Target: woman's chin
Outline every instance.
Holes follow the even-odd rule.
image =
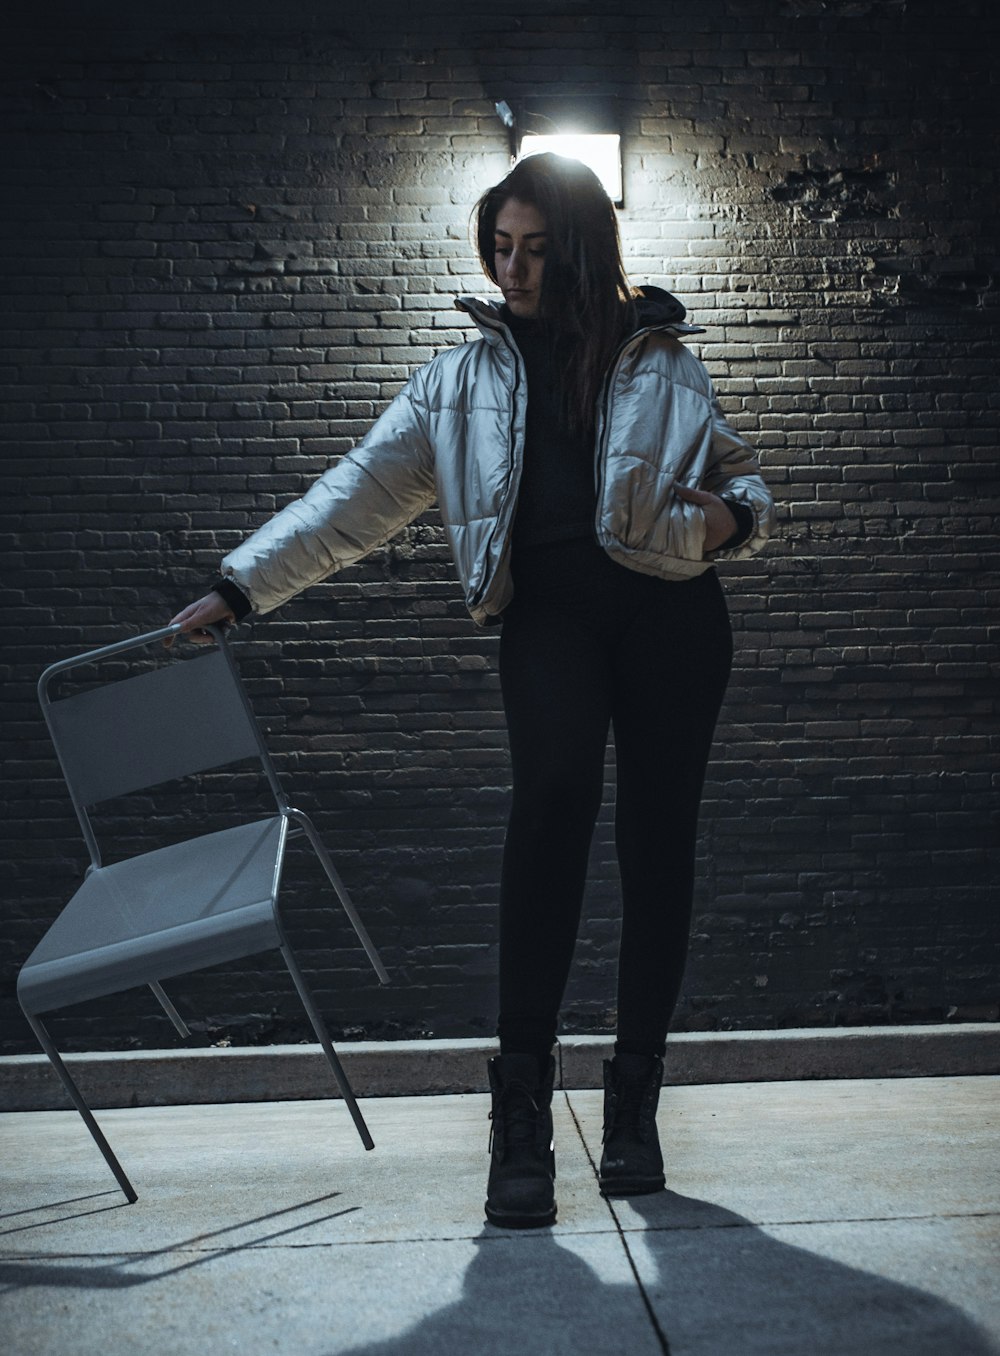
[[[532,296],[513,296],[507,295],[505,299],[508,308],[515,317],[522,319],[536,318],[538,313],[538,300]]]

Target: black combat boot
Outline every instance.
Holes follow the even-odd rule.
[[[618,1053],[613,1060],[604,1062],[604,1146],[599,1172],[600,1189],[603,1195],[634,1195],[651,1193],[664,1189],[665,1181],[655,1118],[663,1071],[663,1061],[657,1057]]]
[[[530,1054],[507,1054],[490,1059],[488,1067],[492,1096],[491,1161],[485,1210],[489,1222],[505,1228],[529,1228],[549,1225],[555,1222],[553,1127],[551,1109],[555,1070],[554,1059],[550,1058],[545,1075],[540,1075],[537,1058]]]

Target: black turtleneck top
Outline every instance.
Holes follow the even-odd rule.
[[[597,500],[593,440],[572,435],[562,419],[562,392],[549,329],[541,320],[516,318],[505,305],[501,311],[524,361],[527,379],[526,437],[522,473],[512,539],[515,551],[522,547],[593,536]]]

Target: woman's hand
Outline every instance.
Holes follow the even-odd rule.
[[[214,644],[214,637],[203,628],[211,624],[235,622],[235,614],[219,593],[213,591],[191,604],[173,617],[169,624],[181,624],[183,633],[188,634],[194,644]],[[172,647],[174,636],[165,637],[163,643],[166,648]]]
[[[705,516],[706,530],[703,551],[707,554],[717,549],[734,534],[738,525],[735,517],[722,498],[712,492],[686,487],[679,484],[674,486],[676,495],[687,502],[697,504],[702,510]]]

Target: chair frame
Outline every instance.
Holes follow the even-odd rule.
[[[224,634],[224,628],[214,625],[207,627],[221,651],[250,724],[258,755],[282,821],[278,863],[284,860],[286,838],[304,836],[316,854],[333,891],[349,919],[381,983],[389,983],[388,974],[318,832],[307,814],[291,804],[283,789]],[[44,670],[38,682],[38,697],[91,860],[84,877],[102,868],[100,849],[88,812],[66,767],[51,713],[50,685],[55,678],[77,667],[94,663],[180,635],[182,627],[176,624],[55,662]],[[350,1084],[301,969],[287,939],[280,914],[277,884],[272,895],[273,919],[279,941],[278,947],[366,1150],[375,1146]],[[19,979],[18,998],[27,1021],[130,1204],[137,1200],[137,1194],[55,1046],[38,1012],[54,1010],[43,1006],[35,1011],[22,994]],[[191,1032],[158,981],[151,981],[148,985],[180,1036],[186,1038]],[[126,985],[106,992],[120,992]]]

